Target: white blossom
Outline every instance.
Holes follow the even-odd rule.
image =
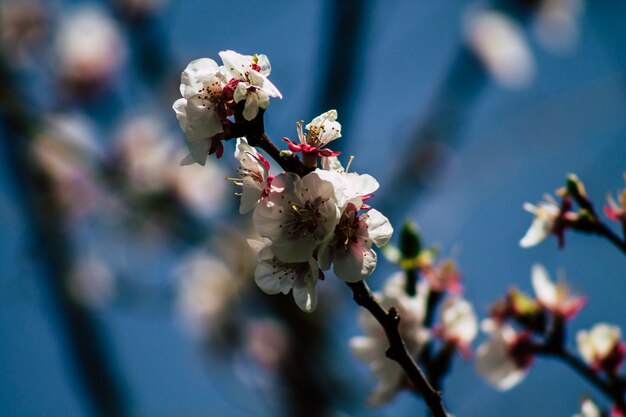
[[[463,349],[467,349],[476,336],[478,331],[478,324],[477,317],[473,308],[472,304],[465,300],[457,297],[447,298],[442,307],[441,316],[442,334],[444,338],[457,344]]]
[[[266,293],[272,295],[280,293],[286,294],[292,291],[294,299],[299,308],[306,312],[311,312],[317,307],[317,285],[319,270],[316,260],[311,257],[301,262],[283,262],[275,256],[271,240],[266,239],[260,242],[252,240],[248,241],[252,248],[259,250],[257,258],[258,263],[254,273],[256,284]]]
[[[119,69],[126,56],[126,48],[117,26],[112,18],[100,8],[89,6],[84,6],[74,10],[63,18],[57,32],[55,47],[56,69],[60,77],[65,80],[90,89],[99,89]]]
[[[402,387],[405,375],[400,365],[386,357],[385,351],[390,344],[382,327],[369,312],[361,311],[359,315],[359,323],[365,335],[351,338],[350,347],[354,355],[361,360],[368,363],[377,380],[377,385],[369,398],[369,403],[374,406],[382,405],[390,401]],[[430,338],[430,331],[423,326],[426,310],[427,287],[423,286],[415,297],[408,296],[404,290],[405,280],[403,272],[398,272],[387,280],[381,293],[376,293],[376,298],[384,308],[395,307],[401,319],[399,325],[399,330],[410,356],[416,357]]]
[[[602,412],[594,402],[589,398],[584,398],[581,403],[581,409],[579,413],[572,416],[574,417],[602,417]]]
[[[375,269],[377,262],[377,256],[372,247],[372,243],[379,247],[387,243],[392,235],[393,229],[386,217],[376,210],[372,209],[358,216],[358,207],[350,203],[343,213],[335,229],[332,239],[322,246],[319,257],[322,269],[328,269],[332,261],[334,273],[345,282],[357,282],[369,276]]]
[[[621,338],[621,331],[619,327],[610,325],[605,323],[598,323],[590,331],[580,330],[576,335],[578,351],[586,363],[598,368],[602,367],[603,363],[614,353],[620,342]]]
[[[260,236],[271,239],[273,251],[277,258],[284,262],[305,262],[309,260],[320,245],[330,239],[341,214],[337,205],[338,194],[342,191],[332,183],[319,175],[320,170],[316,170],[301,178],[293,173],[282,173],[276,176],[272,183],[272,188],[267,198],[263,199],[254,211],[253,218],[255,227]]]
[[[223,71],[214,60],[207,58],[201,58],[190,62],[181,75],[180,91],[183,98],[176,100],[173,107],[181,129],[185,134],[190,153],[191,159],[187,158],[181,163],[186,164],[194,162],[204,165],[208,154],[215,146],[213,137],[223,131],[222,121],[225,116],[222,106],[223,90],[227,80]]]
[[[527,248],[537,245],[553,233],[556,220],[559,217],[560,209],[555,200],[549,195],[544,196],[546,201],[539,202],[536,206],[526,202],[523,207],[527,211],[535,215],[535,217],[530,227],[524,236],[520,241],[520,247]]]
[[[495,80],[506,87],[517,88],[527,85],[531,80],[534,74],[534,60],[527,42],[519,25],[503,13],[491,11],[474,11],[467,16],[465,23],[465,40]]]
[[[195,335],[204,337],[219,325],[225,311],[232,303],[238,292],[239,283],[229,267],[213,255],[204,251],[198,251],[186,257],[174,272],[178,284],[177,293],[177,305],[187,325]]]
[[[235,180],[235,184],[242,186],[241,201],[239,210],[241,214],[247,213],[257,205],[261,198],[269,194],[270,181],[269,172],[269,163],[257,152],[255,148],[250,146],[245,138],[239,138],[236,145],[235,158],[240,162],[241,166],[238,170],[240,178]]]
[[[490,333],[490,338],[477,348],[476,361],[476,365],[478,373],[485,377],[488,382],[498,389],[503,391],[510,389],[522,381],[528,371],[528,364],[521,363],[512,353],[512,349],[518,338],[518,335],[510,325],[506,324],[493,325],[491,319],[483,322],[484,330]]]
[[[287,142],[291,151],[295,152],[312,153],[316,156],[331,157],[340,154],[327,149],[322,150],[328,143],[341,137],[341,127],[340,123],[336,121],[337,117],[337,111],[333,109],[322,114],[313,119],[310,123],[306,125],[307,133],[303,133],[303,122],[297,122],[297,132],[300,143],[298,144],[294,143],[286,138],[282,139]]]
[[[542,306],[553,313],[566,318],[571,318],[578,313],[582,307],[586,304],[586,298],[581,296],[576,296],[572,295],[566,283],[563,280],[555,284],[551,280],[545,268],[539,264],[534,264],[532,268],[532,283],[537,299]]]
[[[229,83],[236,83],[233,94],[233,98],[236,103],[245,100],[243,115],[246,120],[253,120],[258,114],[259,108],[264,109],[268,107],[269,103],[269,97],[275,97],[282,98],[281,94],[278,90],[267,77],[271,71],[271,67],[267,56],[263,55],[243,55],[231,50],[219,52],[219,54],[224,64],[224,69],[229,77]]]

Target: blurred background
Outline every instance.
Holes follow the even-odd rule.
[[[351,169],[376,176],[382,186],[371,204],[388,216],[397,230],[408,217],[419,223],[426,243],[435,242],[459,263],[467,296],[481,317],[512,285],[530,292],[530,265],[544,263],[554,277],[561,269],[578,292],[589,296],[589,304],[572,323],[568,338],[572,347],[576,330],[603,321],[625,327],[626,259],[607,242],[595,237],[568,234],[566,249],[559,250],[554,239],[526,251],[517,244],[532,220],[521,206],[563,185],[566,172],[578,173],[593,200],[602,205],[606,193],[623,188],[626,168],[626,3],[606,0],[395,1],[368,0],[283,1],[151,0],[0,0],[0,206],[2,234],[0,238],[0,413],[7,416],[406,416],[427,415],[418,398],[403,392],[389,405],[372,410],[364,402],[375,383],[366,366],[351,356],[347,340],[361,332],[349,289],[334,277],[319,283],[320,303],[314,315],[299,311],[290,296],[265,296],[253,283],[254,258],[244,240],[251,233],[250,216],[240,216],[234,187],[223,178],[234,174],[233,143],[228,141],[223,159],[210,158],[206,166],[178,167],[186,146],[170,106],[179,95],[180,73],[191,59],[216,56],[220,50],[267,54],[273,67],[271,78],[285,98],[272,101],[266,115],[267,132],[276,142],[285,135],[295,140],[295,123],[336,107],[344,136],[333,149],[356,157]],[[574,414],[584,393],[606,407],[603,397],[561,363],[538,358],[525,382],[505,393],[497,392],[476,374],[473,362],[457,358],[444,386],[446,406],[457,416],[565,416]],[[368,283],[376,290],[396,268],[382,259]]]

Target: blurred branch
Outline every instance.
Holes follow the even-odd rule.
[[[17,83],[4,58],[0,56],[0,77],[3,81],[0,87],[0,115],[6,126],[8,134],[2,135],[8,164],[16,185],[16,192],[21,200],[24,211],[31,222],[31,227],[45,273],[48,292],[54,305],[71,359],[79,378],[81,386],[89,399],[92,414],[98,416],[128,416],[126,387],[122,383],[111,359],[111,349],[100,325],[90,311],[70,294],[68,282],[73,262],[73,255],[69,237],[66,233],[65,216],[55,197],[52,183],[49,177],[29,152],[29,147],[38,124],[38,118],[27,109],[23,100],[13,88]]]
[[[457,141],[473,108],[487,85],[490,79],[483,65],[471,49],[463,43],[458,49],[439,87],[431,100],[426,117],[416,126],[406,142],[405,149],[399,149],[395,154],[401,157],[390,177],[380,189],[377,201],[383,206],[379,209],[386,214],[392,223],[399,222],[403,211],[413,203],[424,189],[425,179],[434,174],[439,168],[439,161],[430,154],[428,144],[434,142],[453,144]],[[536,0],[497,0],[492,2],[492,8],[501,10],[520,23],[523,24],[540,3]]]
[[[363,50],[366,43],[365,31],[371,5],[370,0],[330,0],[326,2],[326,12],[322,14],[323,21],[319,23],[327,30],[319,31],[320,35],[324,34],[326,38],[321,40],[320,62],[322,63],[322,73],[319,77],[321,85],[312,114],[316,115],[333,108],[337,109],[341,117],[344,130],[349,130],[349,125],[353,118],[353,111],[359,89],[357,81],[360,77],[365,55]],[[342,141],[333,142],[333,151],[343,151],[349,147],[349,138],[345,137]]]
[[[625,392],[624,387],[619,380],[615,384],[601,378],[597,371],[591,368],[565,347],[552,346],[551,344],[540,345],[535,347],[535,352],[542,355],[554,357],[560,360],[570,367],[584,379],[610,398],[621,411],[626,414],[626,402],[624,398]]]

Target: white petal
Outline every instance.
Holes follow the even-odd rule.
[[[245,104],[243,115],[246,120],[251,121],[257,116],[259,108],[258,98],[257,93],[253,92],[248,94]]]
[[[357,282],[369,276],[375,269],[377,261],[376,253],[370,249],[362,247],[356,243],[349,246],[349,251],[338,250],[334,255],[333,270],[337,276],[346,282]]]
[[[353,354],[362,361],[371,362],[382,357],[384,358],[386,346],[381,345],[378,339],[372,337],[360,336],[352,337],[349,342],[350,348]]]
[[[191,164],[195,163],[195,161],[192,156],[191,154],[187,154],[180,162],[180,165],[183,166],[191,165]]]
[[[293,288],[293,296],[296,303],[300,309],[306,312],[312,312],[316,308],[317,304],[317,294],[316,285],[310,285],[303,280],[295,280]]]
[[[255,281],[258,286],[266,293],[271,295],[281,293],[280,284],[280,280],[277,275],[274,274],[274,269],[271,263],[267,261],[263,261],[258,263],[255,271]]]
[[[246,83],[242,82],[237,85],[237,86],[234,91],[233,96],[234,101],[237,103],[246,98],[246,96],[248,93],[247,89],[248,87]]]
[[[268,96],[277,98],[282,99],[283,97],[281,93],[276,87],[269,79],[265,78],[264,79],[262,89]]]
[[[521,247],[526,248],[534,246],[540,243],[550,235],[551,231],[551,226],[547,228],[546,220],[539,218],[535,218],[532,223],[530,227],[524,236],[519,243]]]
[[[234,51],[229,50],[219,52],[219,55],[223,61],[225,70],[234,78],[240,80],[244,79],[244,72],[251,70],[252,56],[242,55]]]
[[[271,66],[268,57],[264,54],[258,54],[257,57],[258,61],[257,62],[261,69],[259,72],[268,77],[271,71]]]
[[[196,94],[198,94],[199,90],[203,89],[206,82],[212,79],[219,70],[217,63],[213,60],[208,58],[200,58],[190,62],[182,73],[181,78],[180,92],[183,97],[188,98]]]
[[[557,289],[553,282],[552,283],[545,268],[539,264],[534,264],[532,267],[531,279],[533,288],[538,300],[543,304],[547,306],[554,306],[557,302]]]
[[[222,124],[219,116],[212,106],[212,104],[202,99],[198,96],[192,96],[187,102],[186,108],[186,113],[188,124],[188,128],[185,132],[186,136],[192,139],[209,138],[214,136],[219,133],[223,132]]]
[[[393,234],[393,229],[387,218],[378,211],[374,209],[370,209],[367,213],[366,222],[368,226],[367,230],[370,239],[376,246],[381,247],[387,243]]]
[[[477,350],[476,361],[477,371],[499,390],[508,390],[520,382],[526,376],[526,371],[518,367],[508,352],[508,345],[500,333],[496,332],[491,339],[481,345]]]

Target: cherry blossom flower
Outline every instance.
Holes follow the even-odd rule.
[[[250,146],[245,138],[239,138],[236,145],[235,158],[240,162],[241,166],[238,170],[240,178],[235,180],[236,185],[242,186],[240,209],[241,214],[247,213],[255,207],[261,199],[269,195],[271,184],[273,180],[273,176],[269,176],[269,170],[270,166],[263,156],[258,153],[255,148]]]
[[[490,339],[485,342],[477,349],[476,360],[477,371],[491,384],[499,390],[509,390],[524,379],[533,360],[533,356],[527,347],[530,336],[526,333],[518,333],[509,325],[505,323],[499,323],[492,320],[484,320],[482,326],[484,331],[490,334]]]
[[[330,239],[341,214],[337,202],[341,196],[340,183],[335,179],[336,184],[330,183],[331,176],[321,177],[319,169],[301,178],[293,173],[281,173],[274,178],[271,191],[267,197],[261,201],[254,211],[253,216],[254,225],[259,235],[272,240],[272,249],[277,258],[284,262],[307,262],[313,255],[320,245]]]
[[[231,305],[239,290],[239,284],[231,269],[219,259],[207,251],[198,251],[186,256],[174,272],[177,282],[177,302],[178,308],[190,331],[195,335],[203,338],[209,335],[219,327],[224,318],[224,311]]]
[[[589,398],[584,398],[581,404],[581,408],[580,413],[575,414],[573,417],[602,417],[602,412],[594,402]]]
[[[180,91],[183,98],[176,100],[173,107],[181,129],[185,134],[190,156],[184,159],[181,164],[185,165],[196,162],[204,166],[208,154],[215,153],[218,158],[223,154],[223,145],[219,139],[213,137],[223,131],[222,123],[225,119],[227,112],[224,106],[223,90],[227,81],[223,71],[214,60],[207,58],[201,58],[190,62],[181,75]]]
[[[621,331],[619,327],[609,325],[605,323],[598,323],[590,331],[580,330],[576,335],[578,350],[585,362],[597,369],[602,369],[611,372],[616,371],[621,365],[623,361],[625,353],[625,347],[623,342],[621,342]]]
[[[533,78],[535,65],[532,53],[519,25],[503,13],[491,11],[477,11],[473,10],[465,19],[465,41],[484,65],[486,69],[496,81],[504,86],[512,88],[518,88],[528,85]]]
[[[73,267],[67,285],[72,296],[80,303],[93,309],[102,308],[112,301],[116,292],[116,284],[115,277],[113,273],[106,263],[92,256],[80,258]]]
[[[317,162],[317,156],[324,157],[333,157],[339,155],[339,152],[334,152],[329,149],[321,149],[330,142],[341,137],[341,127],[340,123],[336,121],[337,117],[337,111],[333,109],[318,116],[305,126],[308,132],[304,133],[302,128],[303,122],[297,122],[297,132],[300,143],[296,144],[287,138],[282,138],[288,145],[290,150],[294,152],[303,152],[303,162],[307,165],[307,158]],[[310,165],[315,167],[315,164]]]
[[[282,98],[281,94],[278,90],[267,77],[271,71],[271,67],[267,56],[263,55],[243,55],[231,50],[219,52],[219,54],[224,64],[224,70],[228,75],[228,89],[232,91],[234,102],[238,103],[245,99],[243,115],[246,120],[251,121],[257,116],[259,109],[266,109],[269,104],[269,97],[275,97]]]
[[[127,120],[123,123],[116,135],[116,154],[119,159],[121,167],[135,191],[142,193],[149,193],[162,192],[169,188],[173,177],[179,169],[177,162],[173,161],[172,155],[178,152],[177,142],[171,138],[160,120],[154,117],[141,117]]]
[[[442,262],[437,266],[432,266],[425,262],[424,271],[424,276],[432,290],[438,292],[442,292],[447,291],[453,294],[458,294],[463,290],[463,286],[460,283],[461,275],[456,264],[453,260],[449,259]]]
[[[568,319],[572,318],[583,308],[587,301],[586,297],[572,295],[566,283],[562,281],[555,284],[551,280],[545,268],[539,264],[535,264],[532,268],[532,274],[531,278],[534,291],[540,304],[547,310],[558,316]]]
[[[471,303],[459,297],[447,298],[442,307],[441,314],[441,335],[444,340],[454,343],[459,349],[461,353],[468,357],[471,352],[470,346],[478,332],[478,323],[476,314]]]
[[[575,49],[578,43],[580,35],[580,29],[579,18],[583,11],[584,7],[584,0],[542,0],[538,10],[532,22],[532,29],[537,39],[542,46],[553,53],[562,54],[570,52]]]
[[[306,312],[312,312],[317,306],[317,283],[319,275],[319,268],[315,259],[311,257],[301,262],[283,262],[275,256],[273,244],[270,240],[264,239],[263,241],[247,240],[252,248],[259,251],[257,258],[258,263],[254,273],[256,284],[266,293],[270,295],[281,293],[286,294],[292,291],[294,299],[299,308]]]
[[[536,206],[526,202],[523,207],[527,211],[534,214],[535,217],[530,227],[524,236],[520,241],[520,246],[524,248],[535,246],[552,234],[556,234],[559,239],[560,246],[563,246],[564,226],[559,224],[558,220],[563,216],[571,220],[575,220],[576,214],[571,212],[563,213],[555,199],[549,194],[544,195],[545,201],[539,202]]]
[[[271,372],[277,372],[289,349],[289,341],[287,332],[283,325],[278,321],[266,318],[259,320],[254,320],[247,325],[244,334],[245,339],[244,344],[247,355],[255,362],[262,367]]]
[[[369,276],[375,269],[377,262],[377,255],[372,249],[372,243],[379,247],[387,243],[393,234],[393,229],[387,218],[374,208],[360,215],[358,214],[359,208],[350,202],[342,215],[336,227],[332,238],[321,248],[319,257],[321,267],[325,270],[329,268],[332,261],[334,273],[345,282],[357,282]]]
[[[108,85],[114,75],[123,63],[126,57],[126,46],[115,22],[105,11],[99,8],[90,6],[85,6],[76,9],[63,18],[56,36],[54,52],[55,52],[57,74],[60,78],[72,91],[78,95],[90,94],[102,90],[103,86]]]
[[[361,311],[359,315],[359,323],[365,335],[351,338],[350,347],[354,355],[361,360],[368,363],[378,383],[367,401],[373,406],[379,406],[391,401],[404,384],[405,374],[400,365],[386,357],[385,352],[389,343],[384,331],[372,315],[365,311]],[[376,293],[376,298],[384,308],[395,307],[401,319],[399,325],[399,330],[406,347],[411,357],[417,357],[425,345],[430,339],[430,331],[423,324],[426,312],[426,299],[428,292],[426,287],[419,291],[415,297],[408,296],[404,290],[405,278],[403,272],[398,272],[390,277],[386,282],[381,293]]]

